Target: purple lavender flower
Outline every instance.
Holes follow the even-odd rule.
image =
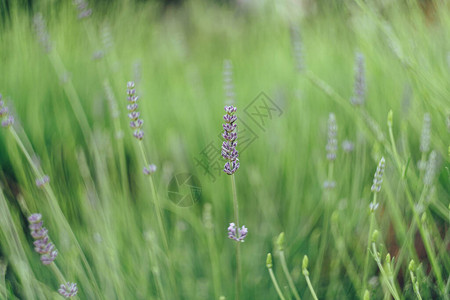
[[[67,282],[66,284],[62,284],[61,283],[60,288],[58,291],[63,297],[67,298],[72,297],[76,295],[78,291],[77,285],[78,284],[74,283]]]
[[[352,141],[348,140],[344,140],[341,145],[343,150],[348,153],[352,152],[354,149],[354,143]]]
[[[142,140],[144,136],[144,132],[142,130],[138,129],[133,133],[133,134],[136,139],[141,140]]]
[[[37,253],[41,254],[41,261],[44,265],[48,265],[52,263],[56,259],[58,252],[55,247],[53,243],[49,242],[48,231],[43,225],[42,216],[41,214],[36,213],[31,215],[28,219],[29,223],[29,228],[31,232],[31,235],[35,240],[33,244]]]
[[[239,242],[244,242],[244,240],[248,232],[248,229],[244,226],[243,226],[240,228],[236,228],[236,227],[235,223],[230,223],[229,227],[228,228],[228,237]]]
[[[40,256],[42,257],[40,258],[41,262],[45,265],[49,265],[56,259],[58,252],[57,250],[54,250]]]
[[[36,183],[37,187],[41,188],[44,185],[50,181],[50,179],[48,175],[45,175],[41,178],[36,179]]]
[[[365,61],[364,56],[362,53],[358,52],[356,53],[355,62],[355,75],[354,90],[354,94],[352,98],[351,99],[351,103],[356,106],[365,104],[366,85],[365,66]]]
[[[333,161],[336,159],[337,145],[337,127],[335,115],[332,113],[329,114],[328,125],[328,139],[326,147],[327,154],[327,158],[329,161]]]
[[[156,165],[152,164],[151,163],[148,167],[144,167],[143,169],[143,173],[146,175],[150,175],[156,172],[157,168]]]
[[[221,153],[223,158],[227,160],[224,167],[224,172],[230,175],[234,174],[240,166],[238,157],[239,157],[238,151],[236,150],[237,142],[237,134],[236,129],[237,125],[235,123],[238,117],[234,114],[236,111],[236,107],[232,106],[225,106],[226,115],[224,115],[225,124],[223,124],[224,133],[222,135],[225,140],[222,145],[222,149]]]
[[[127,83],[127,95],[128,95],[127,99],[130,103],[127,107],[127,108],[129,112],[128,116],[130,119],[130,127],[135,130],[133,134],[136,139],[141,140],[143,139],[144,135],[144,131],[141,129],[144,122],[142,119],[139,119],[141,113],[137,111],[138,106],[137,102],[139,98],[136,94],[135,85],[135,83],[131,81]]]
[[[336,182],[334,181],[330,181],[326,180],[323,185],[323,188],[327,190],[331,190],[335,188],[336,186]]]
[[[33,18],[33,27],[38,39],[38,41],[47,53],[51,51],[52,47],[50,39],[50,37],[47,30],[45,21],[41,13],[37,13]]]
[[[374,175],[373,184],[371,188],[371,191],[375,193],[380,192],[381,188],[381,185],[383,181],[383,177],[385,168],[385,161],[384,157],[382,157],[379,163],[376,171]]]
[[[78,19],[81,19],[89,17],[92,13],[92,9],[88,9],[88,3],[84,0],[73,0],[74,4],[76,5],[79,12]]]
[[[14,124],[14,117],[10,115],[6,117],[1,123],[2,127],[7,128]]]
[[[0,110],[0,117],[6,116],[8,113],[8,108],[3,106],[3,101],[1,101]]]

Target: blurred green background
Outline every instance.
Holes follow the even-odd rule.
[[[304,254],[309,256],[311,279],[319,299],[360,299],[369,227],[369,207],[373,175],[381,155],[386,158],[386,171],[376,216],[381,254],[398,257],[394,279],[403,299],[414,299],[408,266],[409,259],[417,259],[420,290],[424,299],[444,299],[449,285],[449,220],[450,42],[450,12],[448,3],[437,1],[308,1],[90,1],[91,16],[79,19],[80,10],[70,1],[0,1],[0,93],[16,119],[14,128],[36,166],[48,175],[62,215],[45,192],[35,186],[36,176],[9,129],[0,130],[0,184],[3,195],[2,228],[0,239],[0,297],[10,299],[60,299],[56,291],[61,282],[39,261],[27,229],[27,212],[40,212],[59,253],[56,263],[68,281],[79,283],[79,299],[205,299],[234,298],[235,262],[235,242],[228,239],[226,229],[233,220],[232,192],[228,175],[213,168],[221,161],[219,150],[207,159],[201,154],[210,144],[219,149],[223,107],[227,102],[223,84],[224,60],[231,60],[240,136],[251,130],[255,138],[240,154],[241,166],[236,175],[240,220],[250,231],[241,248],[242,262],[241,299],[275,299],[277,295],[265,266],[267,252],[274,254],[274,270],[286,299],[294,299],[280,265],[275,239],[281,231],[286,233],[285,254],[293,281],[303,299],[313,299],[300,269]],[[162,246],[151,191],[142,170],[144,164],[127,119],[126,82],[135,80],[145,135],[143,142],[148,159],[159,167],[154,176],[168,238],[169,252]],[[202,188],[197,204],[187,207],[176,206],[168,197],[168,184],[179,173],[194,174]],[[418,162],[429,154],[419,151],[424,112],[431,113],[431,149],[439,153],[432,187],[424,186]],[[337,115],[339,149],[334,168],[335,190],[328,192],[322,188],[328,173],[326,154],[328,113]],[[365,107],[352,107],[356,51],[365,56],[367,90]],[[279,110],[261,127],[249,116],[262,91]],[[372,299],[389,299],[389,293],[371,256],[368,288]],[[416,230],[413,208],[417,210],[440,267],[441,286],[423,245],[423,236]],[[41,12],[46,30],[36,33],[33,17]],[[393,144],[388,136],[387,114],[393,110]],[[347,153],[340,147],[345,139],[354,143],[354,150]],[[38,41],[44,38],[51,50],[47,52]],[[207,173],[198,163],[198,159],[209,165]],[[407,197],[422,207],[412,207]],[[82,250],[93,273],[83,261]]]

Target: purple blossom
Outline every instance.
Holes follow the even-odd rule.
[[[138,119],[140,115],[140,113],[136,111],[132,112],[129,114],[128,115],[129,118],[134,121]]]
[[[42,217],[42,215],[38,213],[35,213],[31,215],[30,216],[28,219],[29,222],[32,223],[36,223],[41,221]]]
[[[36,179],[36,183],[37,187],[41,188],[44,185],[50,181],[50,179],[48,175],[45,175],[41,178]]]
[[[144,122],[142,119],[136,119],[138,120],[132,121],[130,123],[130,127],[134,129],[136,129],[141,128]]]
[[[67,298],[72,297],[76,295],[78,291],[77,285],[78,284],[74,283],[67,282],[66,284],[62,284],[61,283],[60,288],[58,291],[63,297]]]
[[[2,127],[6,128],[14,124],[14,117],[10,115],[6,117],[1,123]]]
[[[37,13],[33,18],[33,26],[39,42],[44,49],[47,53],[51,51],[52,47],[50,37],[47,30],[45,21],[41,13]]]
[[[248,232],[248,230],[244,225],[240,228],[236,228],[236,227],[235,223],[230,223],[229,227],[228,228],[228,236],[229,238],[239,242],[244,242],[244,240]]]
[[[349,140],[344,140],[342,143],[342,148],[345,152],[349,153],[353,151],[354,149],[354,143]]]
[[[143,169],[143,173],[146,175],[150,175],[156,172],[157,168],[156,165],[152,164],[151,163],[148,167],[144,167]]]
[[[238,151],[236,149],[237,144],[236,140],[237,138],[237,134],[236,130],[237,126],[235,122],[237,120],[237,116],[233,114],[236,112],[236,107],[232,106],[225,106],[226,115],[224,115],[225,124],[223,124],[224,133],[222,135],[225,140],[222,144],[221,154],[227,161],[224,166],[224,172],[230,175],[234,174],[240,166],[238,157],[239,157]]]
[[[8,107],[3,107],[3,100],[2,102],[1,100],[2,104],[1,102],[2,105],[0,105],[0,117],[6,116],[8,113]]]
[[[40,256],[42,257],[40,258],[41,262],[45,265],[50,265],[56,258],[58,254],[58,251],[56,250],[49,252]]]
[[[77,7],[79,13],[78,15],[78,19],[81,19],[89,17],[92,13],[92,9],[88,9],[88,3],[84,0],[74,0],[74,3]]]
[[[142,140],[144,136],[144,132],[140,129],[136,129],[138,130],[135,130],[133,134],[136,139],[141,140]]]
[[[137,103],[133,103],[127,106],[128,111],[133,112],[138,108],[138,104]]]

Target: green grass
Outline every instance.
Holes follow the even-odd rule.
[[[448,299],[450,266],[449,245],[450,173],[449,169],[450,67],[447,56],[450,50],[450,6],[438,3],[434,14],[429,18],[412,2],[368,6],[359,0],[335,8],[319,6],[317,13],[302,13],[278,0],[250,8],[192,0],[178,7],[161,8],[158,4],[129,1],[123,4],[93,5],[92,17],[78,21],[76,8],[70,3],[38,2],[31,12],[12,4],[0,25],[0,92],[17,119],[13,130],[0,128],[0,299],[61,299],[56,290],[62,282],[52,268],[42,265],[33,247],[26,219],[30,213],[40,212],[59,253],[55,263],[67,281],[78,283],[78,299],[208,299],[235,299],[235,242],[227,238],[227,226],[234,218],[231,182],[224,172],[213,181],[194,161],[211,142],[219,149],[224,100],[222,71],[224,59],[232,60],[239,128],[247,124],[258,137],[240,154],[241,167],[235,174],[240,224],[249,228],[249,234],[241,246],[241,299],[276,299],[278,295],[265,264],[268,252],[273,253],[273,271],[285,299],[295,299],[291,279],[301,299],[313,299],[303,271],[309,272],[310,282],[319,299],[363,299],[365,286],[373,299],[386,299],[397,293],[401,299],[414,299],[419,292],[423,299]],[[158,197],[154,196],[147,177],[143,175],[144,159],[127,121],[126,82],[135,79],[145,134],[143,141],[146,159],[159,167],[153,178]],[[194,173],[203,188],[197,204],[181,208],[170,201],[167,188],[174,175],[181,173]],[[438,155],[436,174],[430,187],[423,184],[424,172],[417,167],[422,155],[419,150],[424,112],[431,113],[431,147]],[[326,159],[327,121],[330,111],[337,117],[339,146],[333,174],[337,186],[332,192],[322,189],[330,168]],[[261,128],[243,111],[263,91],[283,111]],[[354,59],[356,50],[364,54],[366,63],[367,98],[364,108],[350,105],[354,79]],[[386,158],[386,168],[372,227],[379,233],[373,244],[369,228],[372,179],[381,156]],[[43,14],[53,46],[51,53],[43,51],[32,29],[32,17],[37,11]],[[300,29],[305,69],[298,73],[291,45],[290,26]],[[158,201],[169,246],[166,250],[155,210],[154,201]],[[114,120],[104,83],[110,86],[120,115]],[[41,189],[35,187],[36,173],[50,175],[50,184]],[[105,50],[101,37],[107,27],[113,46]],[[354,142],[354,152],[344,153],[340,144],[347,139]],[[392,143],[387,122],[389,110],[393,110]],[[276,240],[281,231],[285,233],[282,255]],[[35,172],[17,142],[21,142],[36,167]],[[411,259],[415,260],[414,285],[408,265]],[[94,51],[106,50],[102,59],[92,60]],[[281,266],[284,257],[290,273],[290,280]],[[304,255],[309,257],[308,269],[301,270]],[[423,203],[421,212],[413,213],[413,205]],[[223,163],[217,150],[213,157]],[[385,261],[387,252],[394,260]],[[376,248],[380,255],[367,251]]]

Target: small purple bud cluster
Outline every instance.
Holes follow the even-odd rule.
[[[41,178],[36,179],[36,183],[37,187],[41,188],[42,187],[47,183],[51,180],[50,179],[48,175],[45,175]]]
[[[327,154],[327,158],[329,161],[333,161],[336,159],[337,147],[338,144],[337,139],[337,125],[335,115],[332,113],[329,114],[328,125],[328,139],[326,147]]]
[[[366,86],[365,63],[365,59],[363,54],[359,52],[356,53],[355,62],[355,75],[354,90],[354,94],[352,98],[351,99],[351,103],[356,106],[359,106],[364,104],[365,102]]]
[[[2,127],[8,128],[10,126],[14,124],[14,117],[9,114],[9,110],[7,106],[5,106],[3,99],[2,101],[2,96],[0,93],[0,118],[4,117],[1,123]]]
[[[33,26],[39,42],[43,48],[47,53],[51,51],[52,48],[51,43],[50,37],[47,30],[45,21],[41,13],[37,13],[33,18]]]
[[[143,173],[146,175],[150,175],[156,172],[157,168],[156,165],[152,164],[151,163],[148,167],[144,167],[143,169]]]
[[[349,140],[344,140],[341,145],[343,150],[345,151],[343,152],[349,153],[353,151],[354,149],[354,143]]]
[[[383,177],[385,168],[385,161],[384,157],[382,157],[379,163],[376,171],[374,175],[373,184],[371,188],[371,191],[375,193],[380,192],[381,188],[381,185],[383,181]]]
[[[239,155],[236,149],[237,143],[236,138],[237,140],[236,124],[237,116],[235,115],[236,107],[232,106],[225,106],[226,113],[224,116],[225,124],[222,124],[224,131],[222,135],[225,140],[222,145],[222,149],[221,153],[223,158],[227,160],[224,167],[224,172],[230,175],[234,174],[240,166],[238,157]]]
[[[44,226],[43,228],[42,214],[36,213],[31,215],[28,219],[29,223],[30,223],[29,227],[31,231],[31,236],[36,240],[34,241],[35,251],[41,255],[41,261],[44,265],[48,265],[52,263],[56,259],[58,252],[55,247],[53,243],[49,242],[48,231]]]
[[[130,119],[130,127],[135,130],[134,133],[134,137],[139,140],[142,140],[144,136],[144,133],[142,129],[141,129],[144,121],[141,119],[139,119],[140,114],[141,113],[137,111],[138,106],[137,102],[139,98],[136,94],[135,86],[134,82],[131,81],[127,83],[127,95],[128,95],[127,99],[129,103],[128,107],[127,108],[129,112],[128,116]]]
[[[374,213],[375,209],[376,211],[379,205],[379,203],[373,202],[372,201],[369,205],[369,208],[372,213],[373,211]]]
[[[334,181],[330,181],[326,180],[323,185],[323,188],[327,190],[331,190],[335,188],[336,186],[336,182]]]
[[[89,17],[92,13],[92,9],[88,9],[88,3],[84,0],[74,0],[74,5],[76,5],[79,12],[78,19],[83,19]]]
[[[229,227],[228,228],[228,236],[229,238],[239,242],[244,242],[245,237],[247,236],[248,230],[245,226],[243,226],[240,228],[236,228],[236,227],[235,223],[230,223]]]
[[[62,284],[60,285],[60,289],[58,290],[59,294],[66,298],[72,297],[76,295],[78,291],[77,285],[78,284],[74,283],[67,282],[66,284]]]

